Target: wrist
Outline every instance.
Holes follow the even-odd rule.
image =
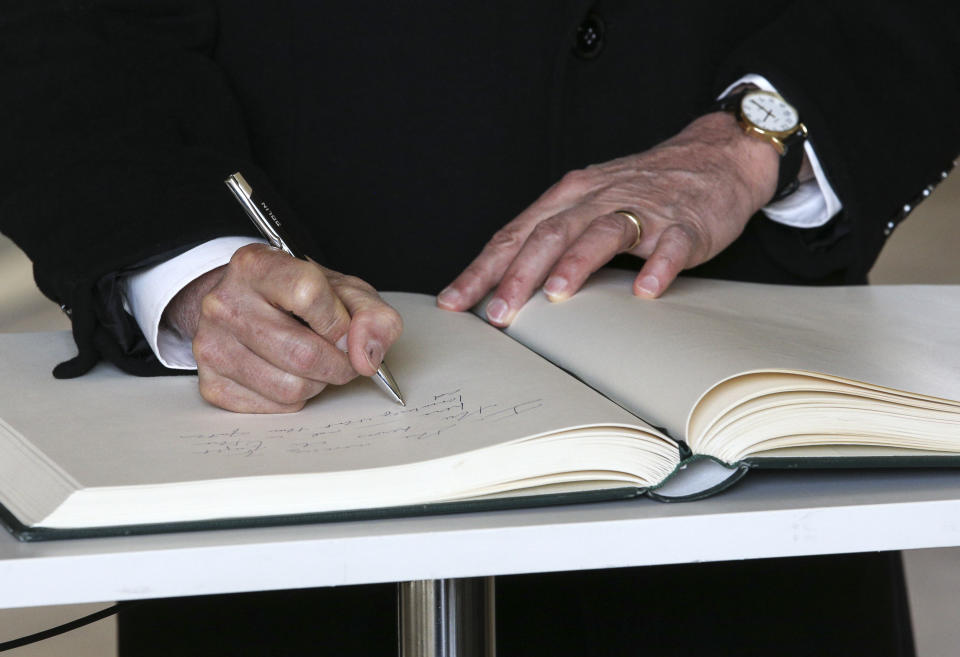
[[[726,165],[740,188],[749,206],[750,215],[754,213],[767,204],[774,195],[777,187],[780,162],[780,155],[770,143],[754,138],[744,132],[733,115],[728,112],[721,111],[711,113],[699,118],[695,123],[701,123],[703,129],[715,133],[726,157]]]

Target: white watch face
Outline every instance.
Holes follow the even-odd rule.
[[[741,104],[741,110],[744,117],[759,128],[766,131],[777,132],[788,132],[797,126],[799,119],[797,111],[779,96],[764,91],[755,91],[747,94],[743,97]]]

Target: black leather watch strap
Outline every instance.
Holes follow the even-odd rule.
[[[793,193],[799,186],[798,176],[802,165],[804,154],[803,142],[805,137],[799,130],[791,135],[782,142],[785,149],[784,153],[780,158],[777,186],[771,202],[777,201]]]

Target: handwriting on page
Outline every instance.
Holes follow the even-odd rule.
[[[307,422],[261,429],[238,426],[226,431],[185,434],[178,436],[189,444],[191,452],[197,454],[242,457],[252,457],[273,450],[281,450],[294,454],[320,453],[362,448],[384,440],[422,441],[439,439],[467,425],[481,423],[498,424],[544,407],[543,398],[524,399],[518,402],[479,402],[467,399],[460,388],[433,395],[430,401],[414,407],[395,407],[378,414],[343,418],[336,421],[312,424]]]

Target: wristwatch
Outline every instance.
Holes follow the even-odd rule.
[[[771,201],[779,200],[796,190],[799,185],[798,176],[803,160],[803,143],[807,136],[807,128],[800,122],[798,111],[777,93],[752,88],[748,88],[718,100],[713,111],[725,111],[733,113],[745,133],[770,143],[781,156],[776,191]]]

